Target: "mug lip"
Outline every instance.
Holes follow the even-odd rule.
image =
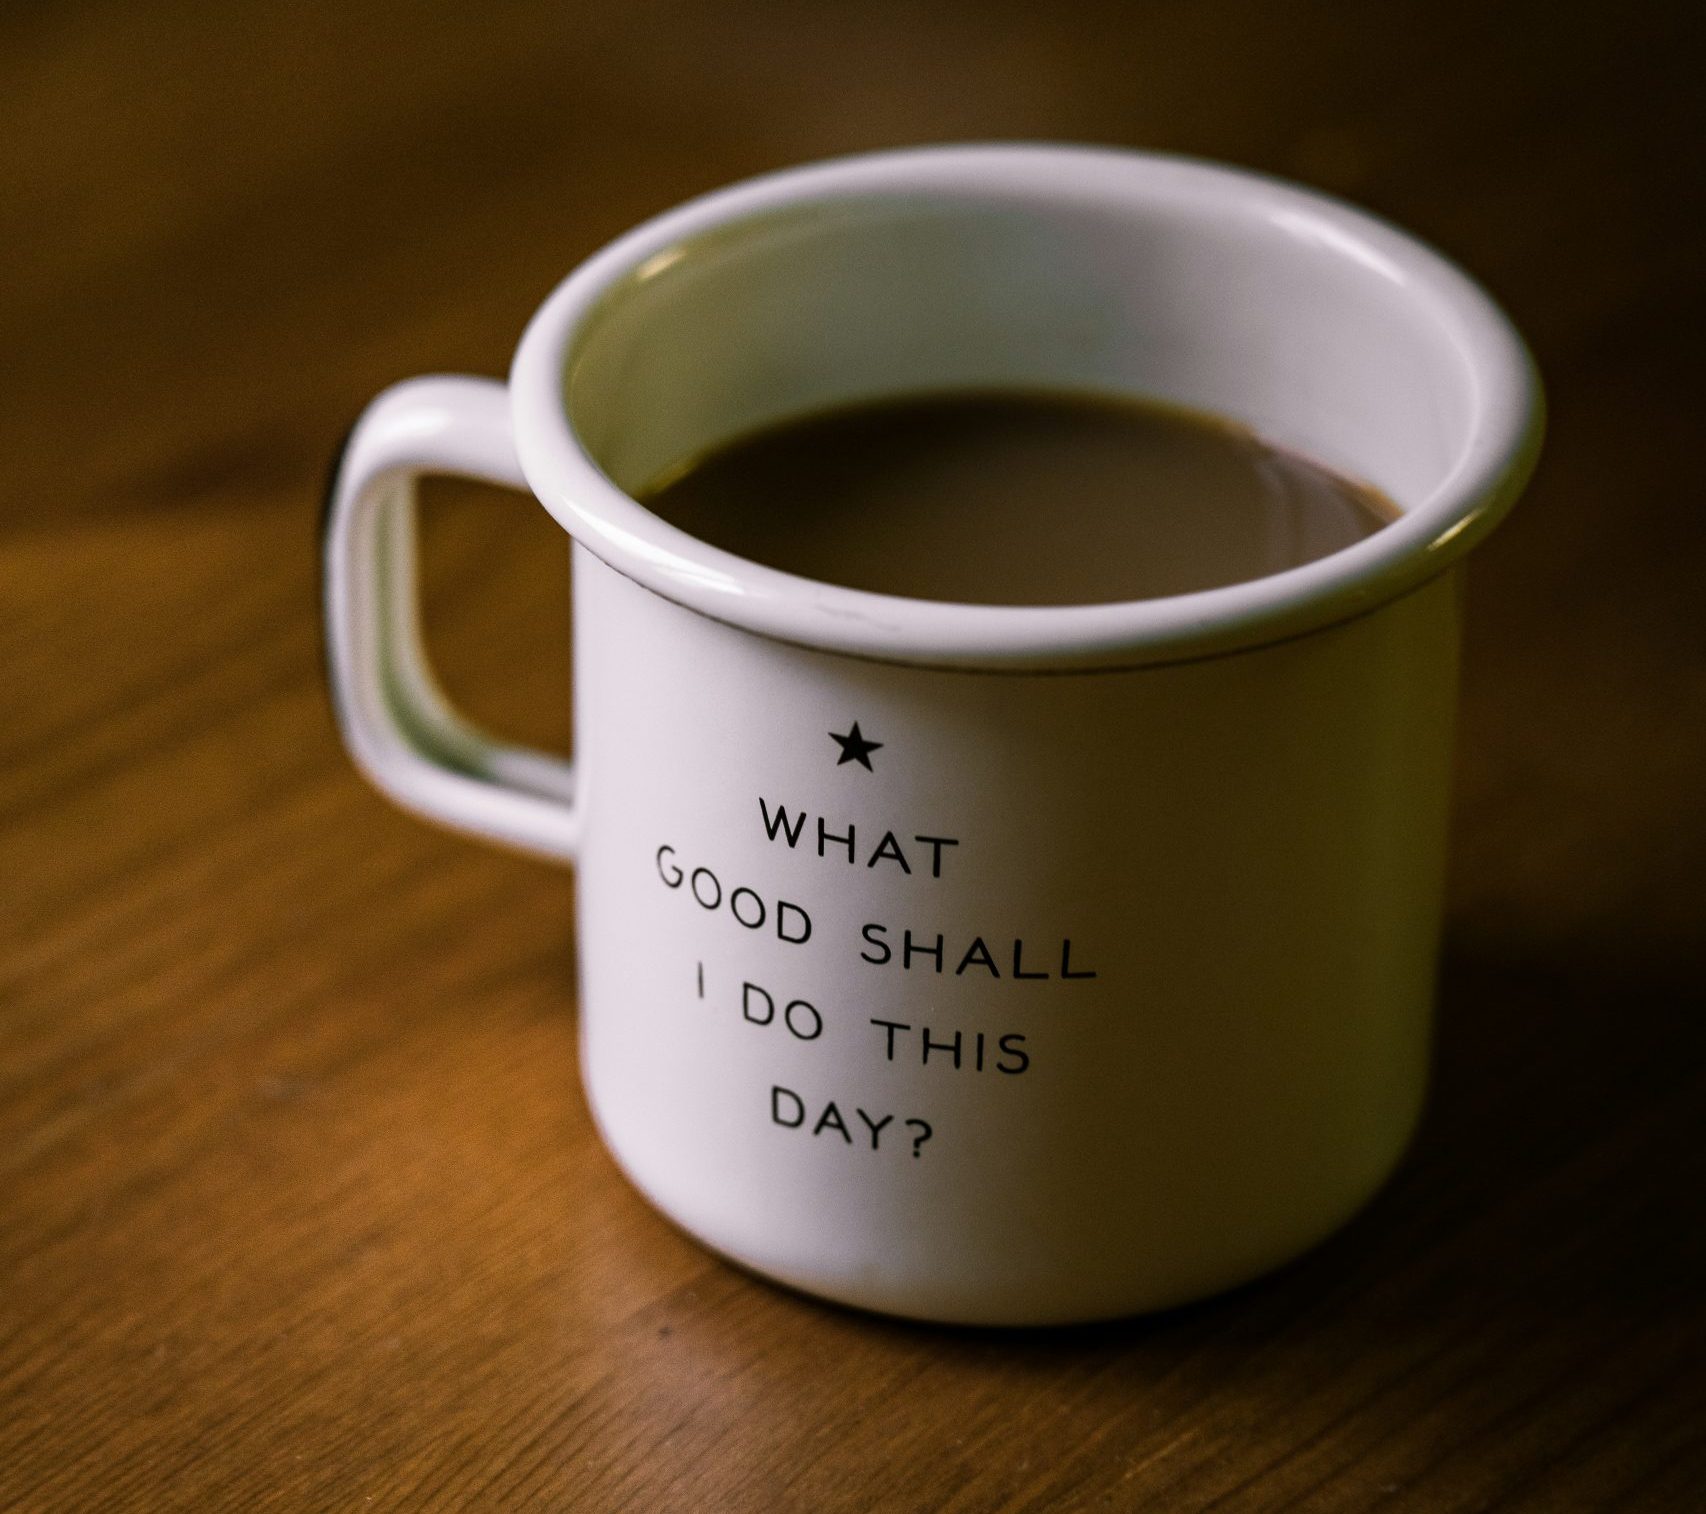
[[[1193,660],[1286,640],[1367,613],[1443,572],[1494,527],[1523,489],[1538,455],[1544,424],[1540,379],[1523,340],[1494,300],[1457,266],[1415,236],[1331,196],[1253,171],[1185,156],[1113,147],[1031,142],[986,142],[867,152],[774,171],[693,198],[619,236],[573,270],[541,304],[523,334],[511,368],[510,393],[517,451],[530,489],[576,542],[619,573],[688,610],[771,639],[864,659],[950,668],[1005,670],[1106,669]],[[1395,520],[1356,544],[1301,566],[1244,582],[1168,597],[1088,604],[994,605],[916,599],[856,589],[786,573],[714,547],[655,515],[608,478],[575,432],[565,393],[570,354],[611,289],[687,239],[786,210],[892,196],[1043,198],[1061,203],[1152,201],[1262,216],[1281,232],[1381,271],[1443,327],[1464,363],[1471,388],[1471,433],[1444,480]]]

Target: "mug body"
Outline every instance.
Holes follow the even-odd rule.
[[[839,1301],[898,1314],[969,1323],[1030,1324],[1104,1317],[1174,1304],[1251,1278],[1311,1245],[1367,1199],[1405,1147],[1423,1098],[1444,844],[1458,600],[1451,574],[1361,617],[1280,644],[1161,666],[1051,674],[888,665],[766,639],[680,607],[577,549],[574,572],[578,751],[586,808],[578,897],[583,1081],[602,1136],[625,1172],[662,1212],[713,1249],[770,1277]]]

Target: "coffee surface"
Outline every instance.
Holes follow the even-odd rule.
[[[1092,603],[1160,597],[1246,581],[1309,562],[1366,538],[1399,512],[1381,493],[1269,444],[1235,422],[1147,402],[1023,392],[980,392],[900,398],[806,416],[734,440],[675,469],[639,494],[649,509],[701,540],[776,569],[857,589],[944,601],[1022,605]]]

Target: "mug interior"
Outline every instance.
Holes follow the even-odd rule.
[[[611,481],[632,495],[662,474],[736,436],[784,419],[881,397],[970,389],[1048,389],[1156,399],[1237,420],[1269,440],[1379,488],[1405,510],[1434,494],[1460,464],[1473,434],[1475,376],[1461,343],[1390,259],[1299,208],[1175,195],[1106,199],[1010,185],[957,191],[884,192],[777,209],[664,247],[612,288],[588,318],[567,370],[566,401],[573,430]]]

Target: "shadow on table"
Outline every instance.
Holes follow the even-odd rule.
[[[999,1352],[1044,1366],[1066,1357],[1123,1357],[1157,1368],[1183,1353],[1222,1347],[1231,1355],[1285,1337],[1318,1350],[1388,1335],[1419,1334],[1435,1341],[1479,1331],[1598,1340],[1686,1309],[1695,1312],[1706,1271],[1706,1208],[1699,1200],[1706,1174],[1706,1025],[1683,972],[1639,975],[1571,963],[1518,962],[1462,946],[1448,953],[1441,978],[1438,1056],[1429,1108],[1413,1149],[1385,1190],[1345,1230],[1285,1269],[1214,1300],[1127,1322],[1022,1332],[944,1328],[933,1331],[943,1352]]]

